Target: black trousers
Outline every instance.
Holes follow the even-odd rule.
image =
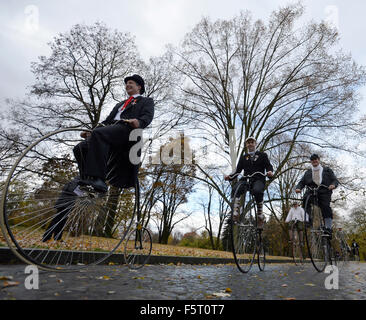
[[[261,180],[254,180],[252,184],[252,190],[251,188],[252,193],[254,196],[256,203],[259,203],[263,201],[264,195],[265,183]],[[236,191],[238,188],[237,196],[241,196],[245,191],[246,187],[241,181],[239,181],[233,186],[231,194],[231,198],[233,198]]]
[[[331,198],[331,193],[318,193],[318,205],[321,210],[323,218],[333,218],[333,215],[332,210],[330,206]],[[307,207],[306,209],[305,207],[305,203],[309,193],[305,193],[303,200],[303,207],[305,210],[309,215],[310,217],[311,204],[314,200],[312,195],[311,194],[308,202]]]
[[[74,179],[65,185],[56,202],[54,208],[58,211],[54,217],[47,228],[47,229],[43,236],[42,240],[45,241],[49,240],[52,236],[56,240],[61,240],[62,236],[67,220],[69,214],[73,208],[77,197],[77,195],[73,192],[77,186],[80,180],[80,177],[75,177]]]
[[[80,143],[74,147],[73,151],[78,164],[81,178],[83,179],[87,176],[97,177],[105,180],[107,172],[107,164],[110,154],[111,148],[121,150],[129,148],[129,136],[132,130],[132,128],[127,124],[119,123],[117,124],[111,125],[104,127],[100,127],[93,130],[90,137],[87,140]]]

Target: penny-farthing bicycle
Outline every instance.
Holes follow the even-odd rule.
[[[314,188],[307,186],[308,194],[305,200],[305,211],[309,211],[304,214],[309,216],[309,222],[304,218],[303,227],[309,256],[314,267],[319,272],[323,272],[328,264],[331,265],[336,265],[339,258],[336,254],[335,245],[336,239],[331,237],[328,233],[325,232],[325,225],[323,216],[318,204],[318,192],[320,188],[324,188],[328,189],[328,186],[321,184]]]
[[[239,270],[244,273],[248,273],[251,268],[257,254],[257,262],[260,270],[263,271],[265,267],[266,258],[265,247],[263,239],[262,230],[257,228],[257,223],[258,221],[256,203],[254,197],[251,192],[251,179],[256,173],[265,176],[262,172],[256,172],[248,176],[243,176],[243,179],[234,192],[234,196],[233,199],[240,198],[239,216],[234,218],[234,199],[232,204],[231,227],[231,243],[235,262]],[[234,175],[230,177],[233,178],[239,174]]]
[[[108,182],[108,192],[100,193],[89,187],[79,186],[78,167],[73,155],[73,147],[83,140],[80,136],[81,131],[87,131],[82,128],[67,128],[50,133],[40,138],[26,148],[16,161],[10,171],[2,193],[1,203],[0,224],[4,239],[0,241],[7,244],[18,258],[27,263],[36,265],[45,270],[73,270],[100,263],[109,258],[114,252],[119,253],[119,246],[124,247],[123,253],[129,266],[134,268],[144,265],[151,254],[151,237],[149,231],[141,225],[139,207],[139,187],[138,179],[132,187],[121,188]],[[129,231],[137,218],[138,223],[133,233]]]

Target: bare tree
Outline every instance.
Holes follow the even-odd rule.
[[[194,178],[195,174],[195,168],[193,163],[187,163],[184,161],[187,157],[186,152],[190,154],[189,142],[185,141],[184,136],[172,140],[161,147],[157,154],[158,158],[162,160],[160,164],[150,164],[147,169],[151,172],[154,182],[152,186],[154,190],[154,195],[156,202],[151,218],[155,223],[157,227],[159,235],[159,243],[167,243],[170,235],[177,224],[190,216],[191,212],[181,212],[181,218],[178,218],[178,208],[188,201],[188,196],[193,190],[195,182]],[[165,152],[169,156],[169,160],[164,156]]]
[[[201,201],[201,206],[203,210],[205,222],[205,228],[208,234],[210,241],[212,249],[216,250],[220,249],[221,245],[221,235],[225,220],[227,219],[230,212],[230,207],[223,197],[219,196],[217,200],[214,197],[215,190],[212,186],[208,186],[208,197]],[[224,193],[230,192],[229,185],[225,184],[221,182],[221,187]],[[214,225],[216,221],[218,224],[216,231]]]
[[[238,157],[244,152],[244,142],[246,137],[253,136],[259,141],[258,149],[270,152],[283,144],[288,146],[276,165],[276,177],[285,172],[284,168],[291,157],[295,146],[299,144],[330,149],[344,149],[355,152],[352,146],[339,143],[341,139],[362,131],[359,122],[353,115],[357,108],[358,98],[356,89],[365,82],[365,70],[354,62],[351,57],[338,49],[338,32],[324,23],[309,22],[298,27],[296,23],[305,10],[300,4],[286,6],[273,12],[267,25],[260,20],[254,22],[249,13],[243,13],[231,20],[220,20],[213,22],[205,18],[187,35],[180,49],[176,49],[175,53],[179,60],[176,66],[185,80],[181,89],[186,98],[180,105],[193,125],[191,129],[207,139],[221,151],[217,155],[219,159],[234,168]],[[198,169],[203,178],[218,191],[217,185],[210,176],[204,163]],[[277,137],[281,137],[280,144],[270,143]],[[336,135],[342,131],[342,138]]]

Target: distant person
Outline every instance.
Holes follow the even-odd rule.
[[[356,255],[359,256],[359,246],[357,242],[356,242],[354,238],[352,241],[351,247],[352,251],[352,253],[355,257]]]
[[[325,232],[331,235],[332,233],[332,228],[333,214],[330,205],[332,192],[339,184],[338,180],[332,170],[328,167],[323,167],[320,163],[320,158],[317,154],[313,154],[310,158],[312,168],[308,169],[296,187],[296,193],[300,193],[302,189],[306,186],[312,187],[313,188],[317,187],[321,184],[327,187],[320,187],[318,191],[318,204],[321,210],[324,221],[325,227]],[[304,196],[303,201],[303,206],[308,214],[310,214],[310,207],[311,201],[308,202],[308,206],[309,207],[305,208],[305,203],[306,199],[310,193],[310,191],[307,191]]]
[[[256,150],[257,143],[255,137],[248,137],[245,142],[248,152],[243,155],[239,160],[236,171],[231,174],[224,177],[226,181],[232,180],[234,175],[240,173],[244,170],[244,175],[250,175],[256,172],[266,173],[268,177],[273,177],[273,167],[270,162],[266,153],[262,152]],[[265,218],[263,212],[263,203],[265,184],[265,177],[261,175],[257,174],[252,177],[252,191],[257,205],[258,229],[263,229],[264,221]],[[234,202],[233,217],[234,221],[239,219],[239,209],[240,197],[245,190],[243,189],[238,192],[239,197],[233,200]],[[231,196],[233,198],[236,190],[242,181],[239,181],[233,186]]]
[[[305,212],[303,208],[298,205],[298,202],[294,202],[286,218],[285,223],[289,223],[289,233],[290,241],[293,241],[292,226],[297,229],[299,235],[299,239],[302,243],[303,237],[303,223],[305,215]]]

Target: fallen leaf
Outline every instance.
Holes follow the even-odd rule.
[[[287,297],[289,298],[284,298],[284,300],[290,300],[288,301],[292,300],[296,300],[296,298],[292,297]]]
[[[5,281],[3,284],[2,288],[8,288],[6,287],[16,286],[20,284],[20,282],[10,281]]]
[[[13,280],[13,277],[11,276],[0,276],[0,280]]]
[[[305,286],[317,286],[315,284],[311,283],[306,283]]]
[[[112,279],[108,276],[103,276],[104,281],[105,280],[107,280]]]
[[[57,281],[58,283],[62,283],[65,282],[61,279],[58,279]]]
[[[57,276],[55,275],[49,275],[50,278],[55,278]]]
[[[143,280],[145,278],[143,277],[135,277],[132,279],[139,279]]]
[[[108,291],[108,294],[115,294],[117,292],[115,291]]]
[[[289,285],[285,284],[282,284],[282,287],[287,287]]]
[[[201,279],[201,276],[199,275],[196,277],[199,279]]]
[[[53,294],[56,296],[57,296],[61,295],[58,293]]]
[[[231,293],[232,291],[230,288],[226,288],[225,291],[227,293]]]
[[[230,294],[226,293],[218,292],[219,293],[214,293],[211,295],[218,297],[230,297]]]
[[[355,291],[360,292],[361,292],[361,289],[359,289]]]

